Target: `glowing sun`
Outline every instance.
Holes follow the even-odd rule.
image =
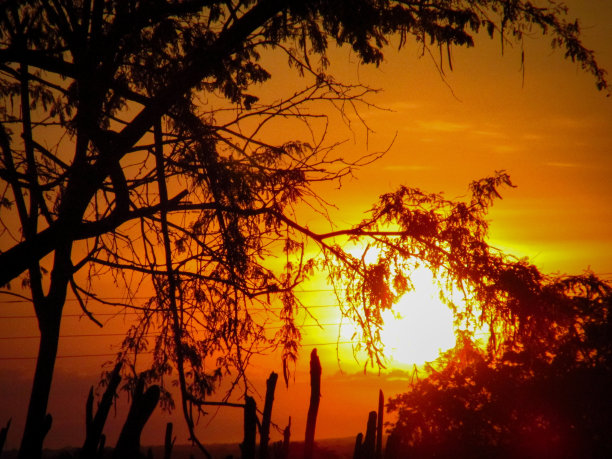
[[[426,362],[435,360],[441,353],[455,346],[456,342],[453,327],[453,312],[439,298],[439,288],[435,285],[432,273],[428,269],[419,268],[410,274],[415,289],[404,294],[395,306],[393,312],[387,310],[384,314],[384,329],[381,334],[390,367],[400,368],[415,365],[420,365]]]

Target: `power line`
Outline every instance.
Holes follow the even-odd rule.
[[[115,356],[118,354],[112,353],[105,353],[103,354],[86,354],[64,355],[56,355],[56,359],[76,358],[93,357],[104,357]],[[17,357],[0,357],[0,361],[23,360],[34,360],[38,357],[25,357],[19,356]],[[148,354],[151,352],[143,352],[140,354]]]
[[[64,335],[60,335],[59,338],[75,338],[92,337],[115,336],[125,336],[125,333],[98,333],[94,334],[78,334]],[[0,340],[9,340],[30,339],[35,339],[41,337],[38,335],[28,335],[26,336],[16,336],[0,337]],[[151,334],[147,334],[144,336],[156,336]]]
[[[117,336],[125,336],[127,333],[90,333],[88,334],[76,334],[60,335],[59,338],[73,338],[94,337]],[[311,324],[307,324],[299,325],[300,328],[333,326],[349,325],[348,321],[343,323],[331,323]],[[37,339],[41,336],[37,335],[25,335],[23,336],[4,336],[0,337],[0,340],[8,340],[31,339]],[[155,336],[159,336],[159,333],[148,333],[143,335],[148,337]],[[275,326],[271,327],[264,327],[268,330],[280,329],[282,326]]]
[[[98,301],[113,302],[124,302],[136,300],[149,300],[154,297],[148,296],[136,296],[128,298],[122,297],[106,297],[96,296],[94,297],[89,297],[88,300],[94,302]],[[314,293],[333,292],[335,289],[305,289],[301,290],[294,290],[294,293]],[[5,300],[1,302],[7,304],[29,304],[33,301],[23,298],[21,299],[17,299]],[[78,298],[66,298],[65,302],[78,302]],[[1,295],[4,292],[0,292]]]
[[[62,355],[57,355],[56,358],[59,359],[77,358],[96,357],[113,357],[117,355],[117,353],[101,353],[99,354],[84,354]],[[331,342],[311,343],[303,343],[299,345],[302,347],[307,347],[326,346],[344,344],[354,344],[354,341],[335,341]],[[30,357],[28,356],[12,356],[10,357],[0,357],[0,361],[30,360],[34,360],[38,358],[35,356]],[[139,355],[146,354],[152,354],[152,351],[148,351],[144,352],[139,352]]]
[[[90,311],[94,317],[101,316],[110,316],[133,315],[140,315],[144,311],[133,312],[121,311],[109,313],[99,313]],[[29,314],[27,315],[6,315],[0,316],[0,319],[36,319],[36,314]],[[333,308],[338,308],[341,306],[333,303],[328,305],[312,305],[302,306],[301,308],[306,310],[310,309]],[[249,310],[253,312],[264,311],[281,310],[283,307],[270,307],[268,308],[249,308]],[[63,314],[62,318],[73,317],[77,317],[81,318],[86,317],[85,313],[74,313],[70,314]],[[148,310],[148,312],[166,312],[153,309],[152,310]]]

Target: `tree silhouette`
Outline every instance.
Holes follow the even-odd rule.
[[[609,457],[612,451],[609,433],[612,423],[612,395],[609,390],[612,382],[612,348],[610,310],[612,298],[612,287],[592,275],[532,279],[540,287],[531,293],[533,301],[522,306],[526,313],[516,320],[513,333],[501,336],[499,349],[486,351],[477,347],[466,334],[457,348],[448,352],[443,363],[426,378],[415,383],[408,392],[392,399],[388,407],[398,413],[398,421],[393,427],[395,454],[413,457],[548,457],[552,458]]]
[[[0,257],[0,283],[3,294],[23,295],[14,286],[20,276],[39,320],[40,345],[20,457],[39,457],[50,419],[46,413],[64,305],[69,288],[88,316],[87,300],[105,302],[96,295],[96,280],[109,275],[125,287],[127,299],[138,285],[151,285],[156,295],[144,306],[127,300],[125,306],[142,310],[142,318],[125,340],[124,360],[149,345],[143,337],[151,326],[159,333],[152,344],[155,362],[145,376],[151,381],[176,370],[182,395],[181,406],[194,440],[194,415],[190,407],[203,407],[222,374],[234,367],[241,376],[251,354],[271,342],[282,347],[285,375],[296,356],[300,333],[292,318],[300,304],[292,290],[313,271],[315,264],[305,258],[305,242],[316,244],[326,257],[322,265],[330,269],[333,280],[349,273],[347,313],[361,323],[372,361],[380,361],[377,331],[381,325],[380,312],[410,283],[385,268],[410,253],[434,266],[446,266],[464,281],[466,269],[483,270],[476,278],[492,266],[476,261],[482,224],[472,218],[486,211],[487,201],[456,207],[439,199],[434,202],[453,210],[438,221],[405,205],[404,197],[420,198],[407,188],[385,197],[371,219],[353,228],[318,235],[301,224],[294,209],[305,202],[325,214],[326,204],[312,187],[318,182],[339,180],[373,157],[342,161],[318,132],[309,139],[268,140],[262,129],[282,118],[307,123],[317,116],[309,103],[329,103],[342,110],[362,101],[369,88],[341,84],[326,74],[328,44],[349,45],[364,63],[380,64],[387,41],[396,37],[401,46],[412,37],[424,47],[472,46],[478,30],[501,34],[502,40],[518,40],[533,27],[551,35],[554,44],[594,76],[598,88],[606,88],[605,76],[590,51],[580,43],[578,24],[564,20],[564,9],[552,2],[542,9],[527,1],[353,1],[65,0],[3,0],[0,5],[0,87],[2,103],[0,132],[3,242]],[[304,82],[304,89],[287,98],[264,104],[248,91],[271,76],[259,61],[263,52],[285,54]],[[385,250],[380,263],[370,268],[330,241],[341,236],[368,238]],[[281,331],[267,337],[264,323],[253,318],[253,303],[268,309],[270,295],[282,300]],[[486,201],[508,177],[501,175],[474,193]],[[264,258],[277,249],[286,259],[283,269],[273,268]],[[382,288],[380,282],[397,276],[393,290]],[[210,366],[203,363],[220,354],[226,356]],[[420,243],[422,248],[412,253],[412,243]],[[382,227],[398,223],[400,230]]]

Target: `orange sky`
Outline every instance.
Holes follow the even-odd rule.
[[[429,57],[414,59],[418,52],[409,48],[399,55],[387,54],[388,60],[381,69],[360,69],[361,80],[385,89],[375,102],[395,112],[372,112],[367,118],[378,134],[369,139],[372,148],[383,148],[397,131],[397,138],[390,152],[374,166],[365,169],[335,196],[344,218],[347,206],[358,213],[380,194],[403,183],[433,192],[444,191],[449,198],[465,195],[470,181],[503,169],[509,172],[518,188],[504,191],[504,200],[496,204],[491,215],[491,235],[493,244],[531,259],[545,271],[578,272],[590,267],[596,272],[612,274],[612,207],[609,203],[612,193],[612,100],[596,90],[592,79],[548,47],[548,39],[525,42],[526,63],[524,87],[520,67],[520,50],[506,48],[502,57],[498,41],[482,40],[472,49],[453,52],[453,72],[445,72],[451,90],[442,82]],[[610,70],[612,63],[611,8],[602,2],[586,1],[575,10],[583,23],[585,42],[595,49],[602,65]]]
[[[491,214],[491,243],[519,256],[529,256],[543,271],[577,273],[589,268],[612,279],[612,100],[596,90],[593,79],[548,47],[548,40],[525,40],[526,62],[524,86],[520,69],[520,50],[506,48],[502,58],[498,41],[482,40],[472,50],[454,50],[452,73],[445,62],[446,86],[428,55],[420,58],[418,50],[410,45],[399,54],[389,49],[385,63],[379,69],[344,64],[350,55],[345,50],[331,53],[344,65],[333,68],[341,80],[358,81],[384,90],[371,98],[373,102],[392,111],[365,110],[362,114],[375,132],[369,139],[369,150],[385,149],[397,134],[395,142],[384,158],[358,172],[356,179],[347,182],[341,190],[323,189],[324,196],[340,208],[331,214],[338,224],[356,223],[379,195],[403,183],[434,192],[444,191],[449,198],[466,195],[468,182],[505,168],[519,188],[506,190]],[[312,343],[317,343],[323,362],[323,395],[317,430],[318,437],[348,436],[364,429],[368,411],[376,407],[379,386],[389,395],[403,390],[406,374],[363,375],[343,344],[341,375],[333,343],[338,328],[328,327],[322,332],[311,326],[305,329],[303,356],[289,390],[279,383],[273,420],[283,426],[292,415],[294,439],[303,439],[308,390],[306,370]],[[30,318],[3,319],[0,353],[0,426],[12,415],[13,423],[7,443],[8,448],[18,446],[34,360],[5,358],[30,357],[36,354],[37,339],[17,338],[36,335],[35,321]],[[46,446],[80,445],[84,437],[84,403],[89,386],[97,382],[101,364],[111,356],[58,359],[50,409],[56,419]],[[60,343],[59,356],[113,353],[130,316],[99,316],[107,322],[103,331],[79,315],[77,304],[68,302],[62,333],[66,335],[107,335],[102,344],[100,336],[65,337]],[[612,70],[612,7],[604,1],[570,1],[571,11],[582,20],[585,43],[596,50],[601,65]],[[240,428],[227,429],[228,424],[239,425],[242,413],[217,416],[203,437],[210,442],[241,438]],[[339,127],[333,135],[350,140],[341,149],[347,155],[366,152],[364,130],[355,124],[354,136]],[[264,380],[271,368],[279,370],[278,357],[256,361],[252,371],[263,398]],[[295,81],[292,73],[285,72],[283,60],[272,80],[273,90],[290,89]],[[145,430],[144,443],[158,442],[166,419],[157,414]],[[334,305],[328,291],[304,293],[304,303],[321,306]],[[27,304],[5,302],[2,316],[33,315]],[[331,308],[320,308],[322,323],[337,323]],[[324,284],[314,284],[305,289],[326,290]],[[338,409],[344,414],[342,422],[337,421]]]

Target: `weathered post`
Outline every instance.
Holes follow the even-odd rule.
[[[2,455],[2,451],[7,437],[8,431],[10,427],[12,419],[11,417],[8,421],[6,426],[1,429],[0,430],[0,456]]]
[[[291,426],[291,417],[289,417],[288,424],[283,431],[283,440],[274,443],[272,449],[273,452],[272,455],[274,459],[289,459],[290,436]]]
[[[371,411],[368,417],[366,434],[363,442],[362,455],[363,459],[374,459],[375,452],[375,448],[377,419],[377,415],[375,411]]]
[[[383,439],[383,433],[384,399],[384,395],[382,390],[379,390],[379,395],[378,412],[377,421],[376,444],[376,459],[382,459]]]
[[[399,446],[400,438],[395,432],[391,432],[387,439],[387,442],[384,457],[386,459],[394,459],[399,457]]]
[[[107,387],[98,405],[95,416],[93,414],[93,403],[94,399],[93,390],[91,386],[86,405],[86,438],[79,454],[79,458],[93,458],[99,456],[104,443],[102,432],[115,396],[117,388],[121,380],[120,371],[122,364],[120,361],[114,368],[109,378]]]
[[[291,432],[291,417],[289,417],[288,425],[285,428],[283,432],[283,440],[281,450],[281,455],[282,459],[288,459],[289,457],[290,440]]]
[[[266,394],[261,426],[260,433],[260,446],[259,455],[260,459],[268,459],[269,454],[268,452],[269,436],[271,420],[271,416],[274,398],[275,389],[278,378],[278,374],[272,371],[266,383]]]
[[[160,388],[156,384],[150,387],[144,392],[144,380],[141,378],[138,382],[134,392],[131,406],[129,412],[113,453],[113,459],[125,459],[139,457],[140,453],[140,439],[143,428],[156,407],[160,397]]]
[[[316,348],[314,348],[311,353],[310,362],[310,378],[311,390],[310,403],[308,412],[304,448],[304,459],[312,459],[314,447],[314,439],[316,423],[321,393],[320,394],[321,375],[322,371],[320,361],[318,357]]]
[[[360,432],[356,437],[356,439],[354,449],[353,459],[362,459],[363,439],[363,434]]]
[[[172,434],[173,430],[173,423],[168,421],[166,428],[165,436],[164,451],[164,459],[171,459],[172,451],[174,444],[176,440],[176,437],[173,438]]]
[[[257,420],[256,409],[256,401],[251,397],[245,394],[244,419],[244,438],[242,443],[240,446],[242,455],[242,459],[255,459],[256,443]]]

